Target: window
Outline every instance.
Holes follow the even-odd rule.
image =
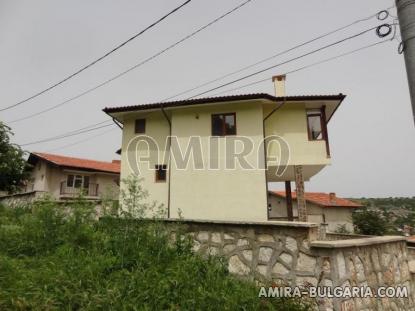
[[[88,189],[89,189],[89,176],[84,176],[83,179],[83,188]]]
[[[73,187],[74,181],[74,175],[68,175],[67,180],[67,187]]]
[[[324,139],[323,136],[323,123],[322,114],[320,110],[309,110],[311,111],[307,111],[307,118],[308,134],[309,140],[320,140]]]
[[[75,175],[68,175],[67,178],[67,182],[66,180],[67,187],[74,188],[82,188],[88,189],[89,187],[89,176]]]
[[[236,135],[236,114],[234,113],[229,113],[225,114],[216,114],[212,115],[212,136],[217,136]]]
[[[166,181],[167,173],[166,175],[167,170],[167,166],[165,165],[156,165],[155,168],[156,170],[155,175],[156,173],[155,178],[156,182],[164,182]]]
[[[135,120],[135,133],[137,134],[141,133],[145,133],[146,121],[146,119],[139,119]]]
[[[75,175],[74,182],[74,188],[81,188],[83,179],[81,175]]]
[[[327,129],[326,112],[326,107],[324,106],[319,109],[313,109],[307,111],[307,119],[308,137],[310,141],[319,140],[324,140],[326,145],[326,152],[328,157],[330,157],[330,151],[328,135]]]

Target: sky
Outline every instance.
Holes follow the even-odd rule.
[[[50,107],[81,93],[156,53],[244,1],[242,0],[192,0],[187,6],[101,62],[47,93],[17,107],[0,113],[0,119],[11,127],[14,133],[13,142],[21,145],[82,128],[109,119],[101,110],[105,107],[144,104],[160,100],[253,63],[322,34],[372,15],[394,4],[392,0],[341,1],[335,0],[293,1],[253,0],[242,8],[180,45],[117,80],[80,98],[49,112],[23,121],[10,123],[14,120]],[[415,196],[415,166],[412,160],[415,153],[415,134],[403,56],[397,53],[399,33],[394,40],[342,58],[287,75],[286,87],[288,95],[331,94],[342,93],[348,95],[328,125],[332,158],[332,165],[327,167],[305,184],[306,191],[336,192],[338,196],[361,197]],[[28,97],[58,81],[107,52],[183,2],[174,0],[135,1],[81,0],[64,1],[50,0],[0,0],[0,86],[0,108],[8,106]],[[121,145],[121,130],[114,126],[50,142],[24,146],[25,150],[45,152],[110,161],[119,157],[114,153]],[[226,90],[251,82],[269,77],[269,81],[227,93],[236,94],[264,92],[274,94],[271,77],[380,40],[373,31],[337,46],[263,73],[222,90]],[[212,85],[214,86],[299,55],[382,23],[373,17],[325,38]],[[395,7],[389,13],[396,15]]]

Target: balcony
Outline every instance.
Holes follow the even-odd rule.
[[[61,197],[75,197],[81,195],[82,195],[86,197],[97,198],[99,195],[99,184],[91,183],[90,182],[88,186],[80,187],[68,187],[66,181],[62,181],[60,185],[60,193]]]

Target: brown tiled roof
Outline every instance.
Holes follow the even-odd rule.
[[[305,195],[306,201],[322,206],[327,207],[350,207],[357,208],[362,207],[362,205],[347,199],[336,197],[332,200],[330,200],[330,193],[314,192],[306,192]],[[285,191],[269,191],[270,194],[285,198],[286,196]],[[292,198],[296,200],[296,193],[292,191]]]
[[[32,163],[33,159],[41,159],[59,166],[65,167],[82,169],[113,173],[120,174],[120,162],[118,161],[109,162],[99,161],[87,159],[77,158],[52,154],[35,152],[30,154],[28,161]]]
[[[107,107],[102,110],[107,113],[121,112],[143,110],[161,108],[185,106],[201,104],[216,103],[232,101],[251,100],[258,100],[263,99],[277,102],[288,101],[322,100],[338,100],[342,101],[346,96],[342,94],[332,95],[311,95],[293,96],[279,97],[273,96],[269,94],[263,93],[258,93],[254,94],[232,95],[228,96],[212,97],[190,99],[146,104],[117,107]]]

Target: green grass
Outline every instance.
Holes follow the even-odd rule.
[[[190,240],[183,234],[172,243],[168,228],[161,223],[155,222],[114,220],[97,221],[92,218],[93,207],[82,200],[66,207],[50,201],[38,202],[30,206],[11,209],[0,205],[0,310],[309,310],[309,306],[304,304],[300,300],[286,299],[272,299],[262,300],[258,298],[258,288],[254,283],[238,279],[229,274],[226,263],[223,259],[216,257],[202,258],[192,252]]]

